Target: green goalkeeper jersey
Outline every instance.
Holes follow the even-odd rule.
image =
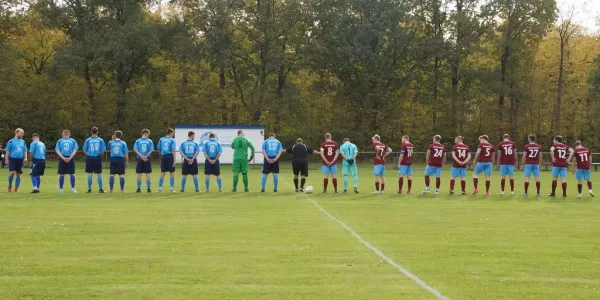
[[[234,159],[242,159],[247,160],[248,158],[248,150],[249,148],[253,151],[252,152],[251,156],[253,156],[255,151],[255,149],[250,141],[245,137],[241,136],[238,136],[233,139],[231,146],[233,150],[234,148]]]

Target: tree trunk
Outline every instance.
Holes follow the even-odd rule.
[[[502,132],[506,130],[504,119],[505,94],[506,81],[507,81],[506,77],[508,61],[510,56],[511,49],[506,40],[505,41],[504,51],[500,59],[501,65],[500,69],[501,75],[500,88],[499,93],[497,118],[499,123],[501,126]],[[507,35],[506,39],[510,38]]]
[[[116,75],[117,94],[116,109],[116,116],[115,125],[119,128],[124,125],[125,119],[126,97],[127,87],[126,76],[124,73],[124,67],[122,62],[119,62],[117,66]]]
[[[434,64],[433,85],[433,99],[432,120],[432,128],[434,132],[437,132],[438,122],[438,114],[437,116],[438,107],[436,107],[438,104],[438,96],[439,90],[438,92],[439,70],[440,59],[437,55],[434,59]]]
[[[227,112],[229,111],[227,108],[227,99],[225,93],[226,84],[225,69],[223,65],[221,65],[219,72],[219,79],[221,95],[221,123],[225,125],[228,124],[228,117]]]
[[[562,98],[564,82],[564,68],[565,44],[566,44],[565,40],[561,37],[560,45],[559,64],[559,69],[556,95],[555,102],[552,119],[552,125],[551,127],[554,132],[558,132],[561,127],[561,110]]]
[[[93,126],[97,126],[98,105],[97,101],[95,97],[94,88],[94,86],[92,82],[89,68],[89,64],[86,59],[84,63],[84,79],[87,85],[88,92],[87,96],[90,107],[91,112],[90,115],[90,120],[93,125]]]

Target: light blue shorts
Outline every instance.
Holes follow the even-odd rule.
[[[425,176],[430,176],[441,177],[442,167],[428,166],[425,168],[425,173],[424,171]]]
[[[503,176],[514,176],[514,165],[501,165],[500,168],[500,174]]]
[[[589,169],[577,169],[575,173],[576,180],[582,180],[589,181],[591,178],[591,173]]]
[[[377,164],[379,165],[374,165],[373,171],[375,176],[384,176],[385,174],[385,166],[382,164]]]
[[[352,164],[354,165],[348,165],[344,164],[342,170],[342,174],[345,175],[352,174],[353,177],[357,176],[357,170],[356,163]]]
[[[482,162],[478,163],[477,162],[474,172],[477,175],[482,173],[487,176],[491,175],[492,173],[493,166],[491,162],[485,162],[481,163]]]
[[[398,175],[403,176],[412,176],[412,165],[401,165],[398,171]]]
[[[568,171],[566,167],[553,167],[552,170],[552,177],[557,177],[566,178],[567,174]]]
[[[336,175],[337,173],[337,166],[335,165],[330,166],[326,165],[322,165],[322,171],[323,175]]]
[[[540,175],[540,169],[538,164],[526,164],[524,167],[524,173],[525,177],[529,178],[530,177],[533,175],[535,177],[539,177]]]
[[[466,177],[466,168],[461,168],[453,167],[451,170],[451,177],[454,178],[460,177],[462,178]]]

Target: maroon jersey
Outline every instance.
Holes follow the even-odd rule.
[[[373,146],[375,151],[374,162],[375,165],[384,164],[385,164],[384,158],[383,158],[388,149],[388,146],[380,142],[377,142],[373,144]]]
[[[530,144],[525,145],[523,151],[526,155],[526,159],[525,164],[539,164],[539,160],[542,154],[541,147],[540,145],[534,143],[530,143]]]
[[[454,154],[458,160],[454,159],[453,160],[453,167],[458,168],[467,168],[466,164],[462,165],[458,162],[464,162],[467,158],[470,151],[470,147],[465,144],[461,143],[453,146],[452,150]]]
[[[494,149],[493,145],[489,143],[485,142],[479,144],[478,148],[481,149],[480,154],[478,160],[478,162],[482,162],[486,163],[488,162],[492,162],[492,157]]]
[[[591,166],[591,152],[588,148],[582,147],[574,149],[574,155],[576,159],[577,165],[577,169],[589,170]]]
[[[412,165],[414,145],[410,143],[403,143],[401,147],[401,152],[403,155],[402,162],[401,160],[401,165],[405,165],[408,166]]]
[[[567,167],[568,165],[567,160],[570,153],[569,152],[570,146],[560,143],[556,143],[558,144],[554,144],[553,148],[554,156],[553,166],[556,167]]]
[[[430,151],[429,161],[428,165],[434,167],[442,167],[443,158],[445,154],[445,147],[443,144],[439,143],[434,143],[429,145],[428,150],[429,151]]]
[[[326,142],[322,142],[320,147],[323,153],[326,160],[330,162],[335,163],[334,159],[336,155],[336,153],[339,149],[337,143],[333,141],[324,141]],[[327,162],[323,160],[322,164],[327,166]]]
[[[500,153],[500,164],[503,165],[513,165],[516,163],[515,158],[516,149],[516,145],[514,142],[510,141],[501,141],[498,146],[497,149]]]

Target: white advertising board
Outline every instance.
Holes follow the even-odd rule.
[[[225,164],[232,164],[233,160],[233,150],[231,147],[231,142],[237,135],[238,130],[243,130],[245,137],[248,138],[255,148],[256,152],[254,162],[258,164],[262,165],[263,161],[263,157],[261,147],[264,140],[264,126],[240,125],[241,126],[217,125],[177,125],[174,127],[175,133],[175,139],[177,143],[177,150],[183,142],[187,140],[188,131],[193,131],[195,134],[195,140],[201,144],[208,140],[211,133],[215,134],[216,138],[223,145],[223,153],[220,158],[220,163]],[[198,160],[198,164],[204,164],[204,157],[201,153]],[[181,156],[178,154],[176,159],[177,163],[181,163]]]

